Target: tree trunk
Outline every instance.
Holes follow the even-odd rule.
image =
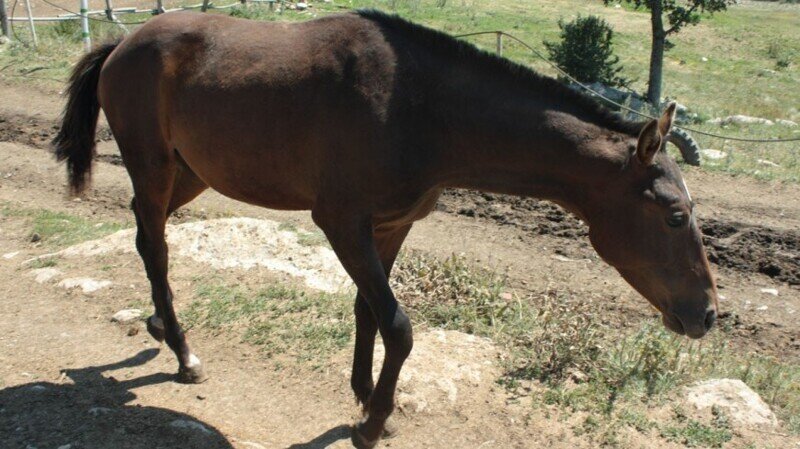
[[[647,98],[650,103],[656,107],[660,105],[662,81],[663,69],[663,60],[665,47],[666,33],[664,28],[662,15],[663,9],[662,0],[650,0],[651,10],[652,38],[652,42],[650,63]]]

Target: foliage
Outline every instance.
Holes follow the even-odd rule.
[[[623,1],[633,5],[635,9],[644,8],[652,10],[655,2],[661,3],[659,8],[667,17],[670,27],[664,31],[668,35],[673,34],[678,32],[687,25],[695,25],[700,22],[703,13],[712,13],[726,10],[728,5],[733,4],[736,0],[689,0],[685,1],[671,0],[603,0],[606,5]]]
[[[627,84],[627,80],[619,76],[622,67],[618,65],[620,58],[614,55],[612,46],[613,36],[613,30],[605,20],[596,16],[583,17],[579,16],[569,23],[559,20],[558,25],[561,31],[561,42],[544,42],[551,60],[568,73],[582,83],[590,83],[599,82],[607,85],[620,86]]]

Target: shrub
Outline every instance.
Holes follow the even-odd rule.
[[[551,60],[567,73],[582,83],[589,83],[600,82],[606,85],[615,86],[622,86],[628,84],[627,80],[619,76],[622,68],[619,64],[619,58],[613,54],[612,42],[613,38],[613,31],[609,24],[599,17],[593,16],[584,17],[578,16],[574,21],[565,24],[561,19],[558,24],[561,31],[561,42],[544,42]]]

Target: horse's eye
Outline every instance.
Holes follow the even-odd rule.
[[[682,227],[687,221],[687,215],[682,212],[676,212],[671,215],[667,218],[667,223],[670,227],[677,228]]]

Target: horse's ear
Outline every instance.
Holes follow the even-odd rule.
[[[660,125],[660,121],[652,120],[644,126],[638,138],[637,148],[635,154],[641,163],[646,166],[651,165],[655,156],[661,147],[662,139],[659,129]]]
[[[676,112],[677,102],[670,102],[665,110],[662,115],[658,122],[658,130],[662,137],[665,137],[670,131],[675,118]]]

